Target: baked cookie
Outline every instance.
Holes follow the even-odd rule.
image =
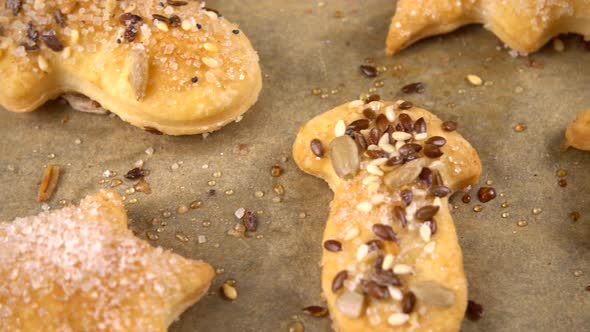
[[[19,218],[11,222],[0,222],[0,321],[0,331],[165,331],[171,322],[206,292],[214,275],[212,268],[204,262],[189,260],[160,248],[153,248],[147,243],[135,237],[127,227],[127,217],[119,195],[110,191],[104,191],[82,200],[79,207],[73,206],[27,218]]]
[[[261,88],[261,75],[257,54],[244,33],[214,10],[203,7],[199,1],[170,0],[166,1],[152,0],[133,1],[128,0],[80,1],[72,0],[0,0],[0,105],[12,112],[26,112],[33,111],[48,100],[70,93],[82,94],[92,101],[71,104],[86,111],[110,111],[136,126],[173,135],[193,134],[213,131],[232,121],[237,120],[256,102]]]
[[[410,102],[353,101],[314,118],[301,128],[293,147],[294,159],[301,170],[326,180],[335,194],[324,234],[322,267],[322,287],[336,331],[458,331],[465,312],[467,301],[467,286],[463,268],[462,255],[448,205],[448,200],[453,191],[461,189],[477,181],[481,172],[481,164],[477,153],[463,137],[454,131],[456,124],[443,122],[427,111],[413,106]]]
[[[584,111],[577,115],[573,122],[567,127],[565,135],[565,140],[564,147],[566,148],[573,147],[581,150],[590,151],[590,109]]]
[[[561,1],[543,0],[515,0],[507,1],[485,0],[400,0],[390,26],[387,42],[386,53],[391,55],[421,39],[431,36],[447,33],[467,24],[480,23],[497,35],[506,45],[524,55],[538,50],[554,36],[564,33],[578,33],[590,38],[590,26],[588,22],[590,14],[590,2],[583,0],[565,0]]]

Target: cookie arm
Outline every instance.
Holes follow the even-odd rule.
[[[571,124],[567,127],[565,135],[565,147],[573,147],[581,150],[590,151],[590,109],[585,111],[578,114]]]
[[[468,24],[476,22],[471,14],[474,6],[478,5],[479,1],[424,0],[399,0],[395,14],[391,22],[386,42],[386,54],[391,55],[423,38],[453,31],[462,26]]]

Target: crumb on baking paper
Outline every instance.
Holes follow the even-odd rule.
[[[57,187],[57,184],[59,180],[60,174],[60,168],[58,165],[50,164],[45,169],[41,183],[38,192],[37,202],[45,202],[51,198]]]

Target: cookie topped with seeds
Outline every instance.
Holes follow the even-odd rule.
[[[301,128],[293,147],[294,160],[302,170],[326,180],[334,192],[334,198],[324,234],[322,268],[322,287],[336,331],[458,331],[467,305],[466,280],[463,269],[461,251],[448,205],[448,200],[453,191],[459,190],[477,181],[481,173],[481,164],[477,153],[469,143],[455,131],[457,125],[450,126],[426,110],[416,107],[410,101],[385,102],[375,95],[363,100],[358,100],[342,105],[311,120]]]
[[[82,95],[92,100],[98,111],[108,110],[137,126],[173,135],[195,134],[214,131],[231,121],[238,120],[256,101],[261,88],[261,75],[257,54],[243,32],[235,25],[226,20],[220,12],[206,7],[199,1],[156,0],[138,1],[124,0],[86,1],[64,0],[0,0],[0,83],[4,88],[0,92],[0,105],[10,111],[25,112],[34,110],[48,100],[64,95],[78,97]],[[66,100],[74,99],[73,106],[86,105],[74,97]],[[83,110],[93,111],[87,107],[79,107]]]

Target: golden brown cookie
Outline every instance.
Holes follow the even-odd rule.
[[[590,38],[590,2],[583,0],[565,0],[561,1],[543,0],[514,0],[508,1],[486,0],[400,0],[390,26],[387,42],[386,53],[391,55],[421,39],[431,36],[447,33],[465,25],[476,23],[483,24],[486,29],[490,30],[509,47],[524,55],[538,50],[553,37],[562,33],[578,33]]]
[[[37,0],[0,0],[0,105],[10,111],[17,112],[33,111],[48,100],[72,93],[82,94],[92,100],[85,103],[78,98],[72,105],[83,110],[102,112],[106,109],[136,126],[173,135],[193,134],[213,131],[232,121],[238,120],[257,100],[261,87],[261,75],[257,54],[244,33],[214,10],[202,7],[200,1],[158,0],[135,1],[127,0],[84,1],[68,0],[41,1]]]
[[[0,222],[0,321],[0,332],[27,331],[166,331],[169,324],[187,308],[199,300],[206,292],[214,275],[211,266],[203,262],[186,259],[169,251],[156,248],[137,238],[127,228],[127,217],[119,195],[111,191],[105,191],[83,199],[78,207],[72,206],[55,211],[46,212],[34,217],[18,218],[11,222]]]
[[[580,113],[566,129],[564,148],[573,147],[581,150],[590,151],[590,108]]]
[[[409,102],[354,101],[338,107],[311,120],[300,129],[293,148],[294,159],[302,170],[326,180],[335,194],[324,234],[322,268],[322,287],[336,331],[458,331],[465,312],[467,301],[467,287],[463,268],[462,255],[449,209],[448,199],[451,193],[476,182],[481,174],[481,165],[477,152],[455,129],[455,123],[444,123],[426,110],[415,107]]]

